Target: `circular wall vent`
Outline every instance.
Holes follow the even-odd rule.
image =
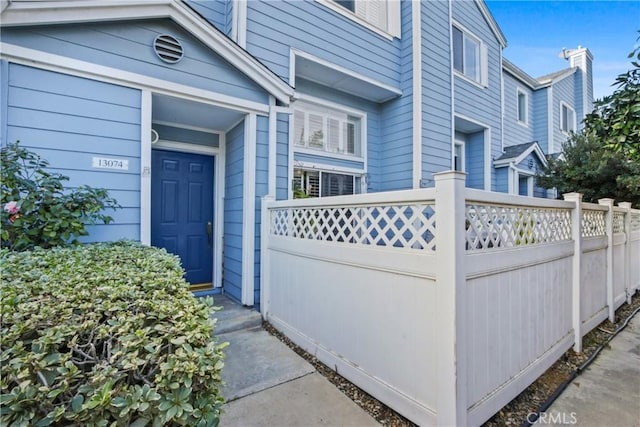
[[[181,43],[173,36],[165,34],[161,34],[156,37],[154,41],[154,50],[157,56],[162,60],[169,63],[176,63],[182,59],[184,53]]]

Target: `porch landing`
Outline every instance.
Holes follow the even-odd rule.
[[[213,314],[218,320],[215,331],[220,342],[230,342],[225,351],[225,365],[222,372],[223,385],[222,392],[226,401],[220,423],[221,427],[270,426],[310,426],[333,425],[374,426],[378,423],[321,375],[313,367],[284,344],[261,327],[261,317],[259,313],[241,306],[220,294],[214,297],[214,304],[225,308]]]

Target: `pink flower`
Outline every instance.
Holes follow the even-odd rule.
[[[10,201],[4,205],[4,210],[11,215],[13,215],[17,214],[20,210],[21,209],[17,206],[17,202],[13,201]]]

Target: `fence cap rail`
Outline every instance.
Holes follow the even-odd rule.
[[[372,205],[403,205],[415,203],[434,203],[435,197],[435,188],[429,188],[425,189],[419,189],[383,192],[318,198],[295,199],[275,201],[269,201],[267,207],[270,209],[295,208],[311,208],[316,209],[342,207],[356,207]]]
[[[608,206],[606,205],[602,205],[594,203],[584,202],[581,204],[583,210],[607,211],[608,211]]]
[[[466,200],[467,204],[482,203],[493,205],[505,205],[528,208],[544,208],[571,209],[576,205],[572,202],[566,201],[512,195],[473,189],[466,189]]]

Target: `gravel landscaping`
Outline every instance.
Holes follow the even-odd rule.
[[[483,425],[489,427],[511,425],[526,425],[527,415],[538,410],[552,395],[559,386],[564,382],[603,345],[615,330],[621,326],[628,316],[640,307],[640,295],[636,294],[630,305],[625,304],[618,309],[614,325],[607,319],[583,338],[583,352],[578,354],[572,350],[568,351],[537,380]],[[268,323],[263,323],[264,328],[270,333],[275,336],[315,367],[318,372],[324,376],[346,395],[384,426],[412,426],[416,425],[348,381],[295,344]]]

